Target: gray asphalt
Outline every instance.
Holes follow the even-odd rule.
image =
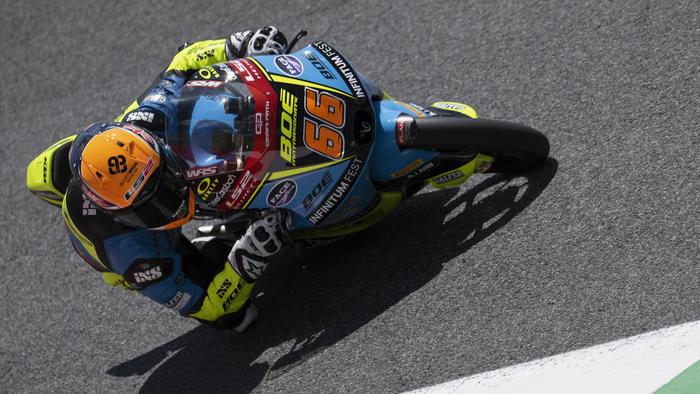
[[[695,1],[562,1],[324,2],[290,3],[217,1],[178,3],[139,0],[131,2],[0,0],[0,136],[0,204],[0,300],[0,392],[399,392],[690,321],[700,320],[698,171],[700,115],[700,4]],[[30,196],[24,187],[25,166],[31,158],[55,140],[94,121],[112,118],[149,84],[183,41],[222,37],[235,30],[253,28],[274,23],[290,36],[303,27],[311,33],[307,40],[322,38],[342,50],[354,65],[395,97],[423,104],[442,99],[469,102],[483,117],[523,122],[541,130],[551,139],[551,159],[540,169],[517,176],[476,176],[462,189],[418,194],[387,220],[343,244],[324,247],[300,260],[288,254],[277,258],[259,286],[260,320],[246,334],[223,333],[202,327],[140,297],[109,287],[71,251],[58,211]]]

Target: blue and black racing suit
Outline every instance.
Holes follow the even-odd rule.
[[[259,268],[246,259],[246,266],[234,256],[230,244],[211,242],[200,248],[195,247],[178,229],[162,231],[131,228],[121,224],[111,216],[96,209],[82,193],[76,180],[68,184],[62,207],[62,212],[73,246],[86,262],[101,273],[106,283],[136,291],[182,314],[219,327],[233,327],[240,323],[246,310]],[[234,51],[227,47],[229,39],[196,42],[181,49],[167,68],[147,90],[118,117],[117,121],[130,122],[146,129],[163,138],[168,122],[176,122],[174,103],[182,86],[193,73],[212,64],[227,61]]]

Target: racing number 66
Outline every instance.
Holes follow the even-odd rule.
[[[305,90],[305,109],[306,113],[318,119],[322,123],[317,123],[310,119],[305,117],[304,122],[304,141],[306,146],[310,149],[324,156],[334,159],[341,159],[344,151],[344,138],[342,132],[332,127],[343,128],[345,121],[345,105],[344,101],[329,93],[323,92],[307,87]]]

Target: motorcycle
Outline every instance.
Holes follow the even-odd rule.
[[[383,219],[401,203],[429,184],[438,189],[458,187],[474,173],[512,172],[526,170],[540,164],[549,156],[549,142],[542,133],[530,127],[505,121],[481,119],[473,108],[462,102],[440,101],[425,107],[394,99],[357,71],[339,51],[326,42],[318,41],[292,53],[293,44],[306,32],[301,31],[284,55],[256,56],[217,64],[201,69],[183,86],[176,110],[179,120],[166,133],[166,143],[184,162],[184,174],[198,196],[196,219],[218,219],[217,224],[200,228],[202,234],[236,233],[244,229],[252,215],[272,209],[285,211],[287,215],[287,236],[295,243],[337,238],[366,229]]]

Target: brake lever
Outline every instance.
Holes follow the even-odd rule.
[[[288,219],[292,218],[286,210],[279,210],[282,214],[282,221],[281,228],[284,239],[284,241],[291,246],[294,251],[296,256],[301,259],[303,255],[297,244],[294,240],[290,233],[287,225]]]
[[[306,30],[302,29],[290,42],[288,45],[287,49],[284,54],[289,54],[300,39],[307,35],[308,33]]]

